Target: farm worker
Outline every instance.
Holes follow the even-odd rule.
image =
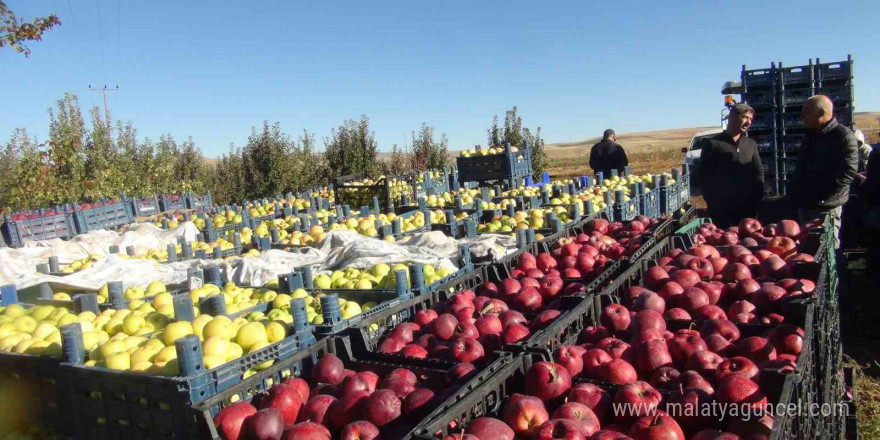
[[[857,141],[858,145],[858,171],[861,172],[865,171],[868,162],[868,158],[872,150],[871,146],[868,143],[867,145],[864,133],[860,130],[855,130],[854,135]]]
[[[835,248],[839,245],[839,235],[842,206],[848,201],[850,186],[857,175],[858,165],[858,142],[850,129],[838,123],[833,114],[833,104],[829,98],[823,95],[817,95],[808,99],[804,105],[802,115],[806,130],[798,157],[791,198],[793,206],[798,209],[798,220],[804,222],[829,215],[832,228]]]
[[[605,177],[611,176],[611,170],[617,170],[622,173],[625,167],[629,165],[627,156],[622,146],[616,143],[616,135],[613,129],[606,129],[603,133],[603,139],[591,148],[589,163],[594,172],[602,172]]]
[[[700,156],[701,189],[708,208],[708,212],[714,223],[724,228],[739,224],[743,219],[756,217],[759,204],[763,195],[764,171],[755,140],[745,137],[754,117],[754,109],[744,103],[738,103],[732,107],[725,130],[714,136],[703,139]]]

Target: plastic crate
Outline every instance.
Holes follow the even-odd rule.
[[[799,130],[804,128],[804,123],[801,117],[800,112],[794,111],[793,112],[783,113],[782,116],[782,126],[786,129],[797,129]]]
[[[744,102],[755,108],[761,108],[774,107],[776,103],[776,94],[771,90],[759,90],[757,91],[750,91],[743,94],[743,98]]]
[[[21,247],[28,241],[37,241],[55,238],[66,239],[72,238],[77,234],[73,214],[69,212],[61,212],[57,214],[17,214],[5,217],[5,221],[2,226],[2,235],[9,247]],[[25,216],[35,216],[32,218],[25,218]]]
[[[756,131],[771,131],[775,130],[776,126],[776,121],[775,117],[773,113],[763,112],[755,112],[753,120],[751,127],[751,130]]]
[[[776,145],[777,143],[775,134],[767,134],[763,135],[748,136],[755,141],[759,152],[763,153],[766,152],[772,152],[776,151]]]
[[[154,376],[149,374],[81,366],[74,362],[62,364],[65,374],[69,379],[69,392],[73,402],[71,409],[77,420],[77,438],[104,439],[115,439],[131,437],[164,438],[187,438],[191,419],[189,409],[191,405],[205,400],[240,383],[245,372],[264,362],[285,360],[315,342],[310,331],[290,336],[276,343],[210,370],[206,370],[202,360],[201,347],[197,337],[189,336],[178,341],[176,345],[181,372],[180,376]]]
[[[779,68],[780,76],[780,82],[785,85],[794,84],[812,84],[814,80],[814,69],[812,64],[808,65]]]
[[[641,191],[638,195],[639,211],[638,209],[639,214],[652,218],[660,218],[662,215],[660,204],[660,188],[656,188],[649,190],[644,190],[643,186]]]
[[[784,157],[779,159],[779,165],[778,169],[780,174],[787,175],[791,175],[795,173],[797,165],[798,157]]]
[[[15,409],[15,420],[23,424],[46,425],[58,433],[72,436],[75,432],[75,420],[71,414],[72,400],[66,389],[66,379],[60,368],[62,357],[38,356],[34,355],[9,353],[0,353],[0,385],[5,395],[4,406],[9,410]]]
[[[763,196],[774,196],[780,194],[779,185],[781,183],[779,179],[769,178],[765,178],[763,192]]]
[[[854,119],[854,111],[852,106],[844,106],[840,107],[835,107],[833,112],[835,117],[840,124],[851,128],[853,127]]]
[[[776,85],[778,72],[775,67],[761,69],[747,70],[743,67],[741,77],[742,85],[748,90],[757,87],[763,88],[766,87],[772,87]]]
[[[850,84],[844,84],[842,85],[825,85],[817,89],[819,93],[827,96],[836,105],[848,105],[852,103],[853,99],[853,86]]]
[[[803,134],[787,134],[783,136],[782,142],[783,150],[789,152],[799,151],[801,148],[803,140]]]
[[[499,362],[492,366],[492,370],[482,372],[481,376],[473,379],[464,388],[470,392],[460,394],[456,401],[448,401],[434,413],[423,421],[415,431],[416,438],[420,440],[437,440],[455,434],[459,434],[474,420],[481,417],[492,417],[500,420],[504,418],[502,412],[507,402],[514,394],[523,392],[527,372],[535,363],[550,360],[540,353],[526,353],[516,357],[509,362]],[[762,375],[762,389],[766,389],[772,408],[785,408],[790,403],[796,375],[782,374],[772,370],[763,370]],[[784,410],[774,411],[775,420],[770,440],[781,440],[804,437],[793,437],[798,426],[785,416]],[[605,389],[613,396],[621,386],[598,381],[574,377],[571,384],[591,383]],[[669,400],[672,392],[661,390],[664,401]]]
[[[204,194],[198,194],[190,193],[186,195],[186,205],[188,209],[199,210],[207,209],[213,206],[212,199],[210,192]]]
[[[160,213],[159,199],[154,194],[153,196],[129,198],[123,195],[123,199],[129,202],[131,207],[131,211],[134,217],[142,217],[151,216]]]
[[[165,195],[164,194],[159,196],[159,205],[162,212],[178,210],[183,209],[187,209],[187,197],[185,194]]]
[[[130,208],[125,201],[104,204],[87,208],[83,208],[75,203],[73,214],[78,234],[84,234],[90,231],[104,229],[109,229],[114,230],[121,226],[131,224],[133,220]]]
[[[362,206],[372,203],[377,211],[389,212],[393,206],[404,205],[416,199],[417,187],[415,173],[404,174],[379,178],[372,184],[361,184],[351,183],[370,177],[363,174],[359,174],[337,177],[334,183],[334,191],[336,203],[341,205]]]
[[[845,82],[853,79],[853,64],[852,59],[848,57],[848,60],[844,61],[827,63],[821,63],[817,62],[815,69],[818,79],[824,85],[828,82]]]
[[[523,178],[532,174],[532,167],[529,147],[527,142],[516,152],[511,152],[509,144],[505,145],[503,153],[484,156],[460,157],[456,158],[459,177],[459,182],[482,182],[508,180],[514,180],[518,178]]]
[[[788,107],[802,107],[806,100],[815,94],[813,87],[797,88],[787,88],[783,89],[781,101],[783,106]]]
[[[437,402],[454,401],[454,395],[459,392],[463,382],[448,382],[448,372],[455,363],[411,358],[359,351],[345,338],[328,338],[325,342],[321,342],[289,359],[256,375],[239,385],[191,408],[192,418],[200,429],[187,438],[219,440],[222,438],[215,429],[212,418],[220,408],[235,401],[250,400],[257,394],[279,382],[273,377],[301,377],[310,381],[311,372],[318,360],[326,354],[331,353],[341,359],[346,368],[356,371],[372,371],[383,376],[398,368],[405,368],[414,372],[419,378],[420,382],[436,390]],[[398,421],[381,429],[386,438],[412,438],[412,430],[417,426],[418,418],[411,419],[402,416]],[[510,354],[503,357],[510,360]]]

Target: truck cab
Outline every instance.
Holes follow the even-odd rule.
[[[701,195],[699,178],[700,172],[700,162],[702,142],[703,139],[714,136],[722,132],[722,128],[717,128],[696,133],[692,138],[688,146],[682,149],[684,155],[684,162],[688,167],[690,177],[691,195]]]

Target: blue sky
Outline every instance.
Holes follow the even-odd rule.
[[[102,103],[100,93],[88,91],[88,85],[120,87],[107,96],[114,118],[133,121],[141,137],[170,133],[180,140],[190,135],[208,156],[219,156],[232,143],[243,145],[252,127],[269,120],[296,137],[305,127],[320,139],[346,119],[368,114],[382,150],[408,142],[410,132],[426,122],[449,137],[451,150],[484,144],[492,116],[516,104],[528,127],[542,126],[546,142],[575,141],[595,136],[608,126],[626,132],[718,124],[722,98],[719,92],[722,82],[737,78],[742,64],[757,68],[778,60],[788,65],[805,64],[810,57],[837,62],[852,53],[855,59],[857,111],[880,110],[880,58],[870,17],[880,16],[880,1],[824,2],[813,1],[635,2],[416,1],[384,2],[287,1],[255,2],[208,1],[7,0],[9,6],[23,18],[55,12],[64,23],[31,45],[30,59],[6,49],[0,51],[0,94],[4,116],[0,117],[0,140],[5,141],[17,126],[45,141],[48,131],[47,109],[66,92],[77,93],[84,108]]]

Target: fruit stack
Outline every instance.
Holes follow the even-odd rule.
[[[212,399],[194,407],[197,418],[207,432],[206,438],[220,440],[287,440],[300,439],[323,440],[375,440],[381,438],[411,438],[419,422],[455,400],[455,394],[464,383],[480,374],[472,364],[411,359],[368,352],[353,352],[346,338],[328,338],[265,372],[271,374],[271,370],[286,370],[291,375],[279,384],[267,385],[259,380],[262,373],[252,381],[262,391],[254,395],[244,384],[234,387]]]
[[[6,243],[12,247],[22,247],[26,241],[46,240],[53,238],[69,239],[74,237],[77,232],[72,212],[59,206],[51,209],[25,213],[17,213],[5,218],[2,227],[2,233]]]
[[[378,209],[384,212],[390,212],[392,206],[406,204],[415,199],[416,193],[416,173],[409,173],[395,176],[380,176],[374,179],[360,175],[344,176],[337,178],[334,186],[336,203],[354,207],[369,206],[373,205],[376,199],[379,203]]]
[[[797,439],[815,436],[816,421],[800,414],[793,416],[775,411],[770,404],[816,402],[812,317],[815,280],[794,277],[811,258],[791,248],[776,246],[771,237],[754,253],[744,246],[732,245],[722,254],[713,246],[700,244],[686,250],[671,247],[672,238],[667,238],[644,258],[654,266],[632,266],[602,294],[603,306],[599,320],[549,353],[538,351],[522,357],[522,366],[509,368],[475,389],[469,396],[420,428],[425,438],[450,434],[451,438],[532,439],[670,439],[777,438],[784,431],[793,431]],[[743,409],[763,412],[744,417]],[[797,238],[800,242],[804,234],[788,229]],[[743,235],[755,235],[744,225]]]
[[[504,182],[510,188],[516,188],[522,186],[523,178],[532,174],[532,166],[528,140],[518,148],[507,143],[503,147],[494,147],[487,149],[466,150],[456,161],[459,175],[458,180],[463,187],[466,182],[478,182],[482,183],[491,181]]]

